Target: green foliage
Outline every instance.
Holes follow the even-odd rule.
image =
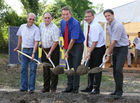
[[[47,0],[42,0],[42,2],[39,2],[39,0],[20,0],[23,5],[23,14],[19,16],[14,10],[5,4],[4,0],[0,0],[0,34],[0,49],[5,48],[8,50],[8,26],[19,26],[24,23],[26,23],[26,19],[27,13],[32,12],[34,12],[37,16],[37,21],[35,21],[35,23],[38,27],[40,23],[43,22],[43,14],[46,12],[51,12],[53,16],[53,22],[60,27],[60,22],[62,19],[61,15],[61,11],[62,7],[67,6],[69,6],[70,7],[72,12],[72,16],[78,20],[80,23],[83,19],[85,10],[90,8],[91,9],[95,8],[96,9],[100,11],[104,10],[103,9],[103,5],[92,6],[92,3],[87,0],[55,0],[55,3],[50,4],[46,5]]]
[[[5,15],[4,21],[7,25],[12,26],[19,26],[24,23],[26,23],[26,17],[24,16],[21,17],[20,15],[19,17],[15,11],[12,11],[8,13]]]
[[[39,23],[43,22],[43,14],[46,12],[51,12],[53,17],[53,21],[56,25],[60,27],[60,21],[62,20],[61,15],[61,8],[65,6],[66,6],[66,4],[65,0],[56,0],[56,2],[51,4],[49,4],[43,7],[46,9],[42,12],[38,18],[37,24],[41,24]]]
[[[90,5],[93,4],[88,0],[66,0],[67,5],[71,8],[73,15],[78,21],[81,21],[83,19],[84,15],[86,9],[91,9]]]
[[[36,14],[37,15],[39,11],[39,0],[20,0],[23,5],[25,10],[26,10],[26,13],[32,12]]]

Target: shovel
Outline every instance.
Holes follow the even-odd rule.
[[[87,74],[89,70],[90,69],[86,66],[88,61],[88,60],[87,58],[85,62],[84,60],[84,63],[82,65],[78,66],[77,70],[77,74],[82,75]]]
[[[29,59],[33,59],[32,58],[32,57],[18,50],[17,51],[17,52],[29,58]],[[38,66],[42,66],[42,63],[36,59],[34,59],[32,60],[36,61]]]
[[[49,69],[55,74],[58,75],[59,74],[63,74],[64,72],[64,67],[60,66],[59,65],[55,67],[54,63],[53,62],[49,57],[48,59],[52,65],[54,67]],[[46,56],[48,56],[48,55],[44,49],[43,50]]]
[[[102,69],[103,65],[107,62],[105,61],[102,63],[101,63],[99,67],[97,67],[90,69],[88,73],[98,73],[102,71],[103,71],[103,67]]]
[[[67,70],[64,70],[65,74],[68,75],[74,75],[75,73],[74,68],[71,68],[70,70],[69,64],[67,59],[65,59],[67,67]]]

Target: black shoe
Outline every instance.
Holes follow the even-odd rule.
[[[30,90],[29,93],[32,94],[34,93],[34,90]]]
[[[93,88],[94,87],[88,87],[85,89],[80,91],[83,92],[91,92]]]
[[[114,95],[114,99],[116,100],[121,98],[121,95]]]
[[[77,88],[76,90],[73,90],[72,93],[77,94],[78,92]]]
[[[100,94],[100,91],[97,91],[95,90],[89,93],[92,95],[95,95]]]
[[[63,93],[68,93],[72,92],[72,89],[65,89],[65,90],[61,92]]]
[[[27,92],[29,90],[23,90],[21,89],[18,91],[23,92]]]
[[[49,92],[50,91],[43,88],[41,91],[43,93]]]
[[[109,94],[111,95],[116,95],[116,92],[112,92],[112,93]]]

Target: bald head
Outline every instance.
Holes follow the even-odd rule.
[[[35,14],[31,12],[32,13],[28,13],[27,18],[31,17],[29,16],[34,16],[36,19],[36,15]]]
[[[33,25],[36,18],[36,15],[33,13],[29,13],[27,16],[27,21],[28,27],[31,27]]]

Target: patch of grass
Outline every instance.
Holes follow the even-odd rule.
[[[111,80],[112,82],[113,78],[112,76],[107,76],[103,75],[102,78],[102,82]]]
[[[136,75],[135,78],[140,78],[140,75]]]
[[[11,68],[7,69],[6,66],[2,66],[1,64],[0,69],[0,87],[8,88],[12,88],[19,89],[20,87],[20,66],[17,68]],[[132,76],[135,78],[129,77],[128,76],[125,80],[124,85],[124,91],[127,92],[133,92],[138,91],[140,87],[140,83],[138,78],[140,78],[138,75],[134,75],[136,76]],[[112,76],[108,74],[104,74],[102,75],[101,88],[101,92],[102,92],[109,91],[107,92],[113,91],[115,86],[114,84],[114,80]],[[36,89],[39,90],[42,88],[43,88],[43,70],[41,69],[37,69],[36,82]],[[59,74],[58,88],[60,88],[64,89],[67,85],[67,76],[65,74],[61,74],[60,76]],[[88,81],[88,75],[82,75],[84,76],[80,76],[80,89],[84,89],[87,85]]]
[[[0,70],[0,84],[4,86],[2,87],[16,88],[18,88],[20,83],[19,84],[20,80],[20,75],[19,71],[11,68],[9,69],[3,68],[5,69]]]
[[[5,58],[3,59],[8,59],[8,54],[1,54],[0,52],[0,58],[2,59]]]

